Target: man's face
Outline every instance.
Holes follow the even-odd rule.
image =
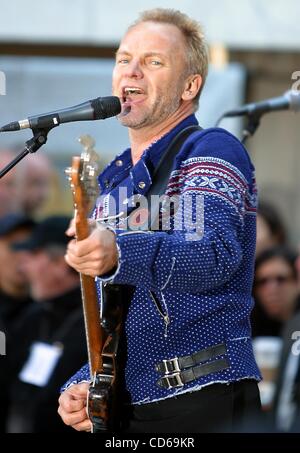
[[[52,168],[50,162],[42,155],[32,155],[18,169],[18,178],[17,185],[19,209],[31,216],[44,206],[50,195],[52,172]]]
[[[12,244],[16,242],[21,242],[27,240],[30,234],[30,230],[27,228],[21,228],[17,230],[8,234],[4,237],[0,239],[0,283],[2,282],[3,286],[6,284],[20,288],[22,287],[26,288],[28,284],[27,278],[23,271],[21,263],[24,252],[17,252],[12,249]]]
[[[47,250],[39,249],[28,252],[22,263],[24,272],[28,279],[30,286],[30,292],[33,299],[37,301],[47,300],[57,295],[57,282],[61,279],[66,267],[63,255],[55,260]]]
[[[10,212],[15,211],[16,197],[16,171],[12,170],[3,177],[0,181],[0,216],[3,216]],[[8,151],[0,150],[0,169],[2,169],[11,161],[12,161],[15,156]]]
[[[298,292],[297,280],[293,274],[291,266],[283,259],[279,257],[275,257],[265,262],[257,269],[255,279],[255,294],[261,304],[270,317],[281,320],[285,320],[285,314],[291,312],[295,304],[299,291]]]
[[[131,111],[125,116],[119,117],[121,123],[125,126],[135,129],[160,124],[177,110],[181,103],[181,96],[183,92],[186,73],[186,50],[183,36],[178,28],[170,24],[162,24],[150,22],[144,22],[130,29],[123,39],[117,52],[115,68],[113,74],[113,94],[121,98],[123,102],[123,108]]]

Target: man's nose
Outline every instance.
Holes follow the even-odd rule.
[[[141,79],[143,76],[143,72],[139,61],[137,60],[131,60],[127,67],[125,68],[127,69],[126,74],[127,77]]]
[[[26,273],[28,270],[32,261],[30,254],[26,251],[19,251],[21,252],[17,252],[17,258],[19,266],[19,268],[22,272]]]
[[[265,291],[269,294],[275,294],[277,295],[279,291],[280,291],[282,286],[278,281],[274,280],[270,280],[266,285],[265,287]]]

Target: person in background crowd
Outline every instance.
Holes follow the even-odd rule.
[[[53,168],[49,159],[42,153],[28,156],[22,161],[16,169],[16,174],[17,178],[16,187],[17,207],[19,211],[34,218],[38,218],[49,198],[51,189],[51,181],[54,174]]]
[[[299,290],[300,292],[300,246],[298,246],[298,255],[295,263],[297,274],[297,278]]]
[[[274,206],[268,203],[264,202],[260,202],[258,207],[257,216],[257,227],[256,250],[256,256],[259,256],[263,251],[276,246],[285,246],[287,241],[287,236],[286,229],[279,213]]]
[[[30,237],[25,241],[15,243],[15,249],[24,252],[21,263],[23,271],[27,277],[30,284],[31,295],[36,303],[24,314],[15,331],[14,351],[11,355],[14,374],[10,394],[11,404],[8,422],[8,432],[22,433],[31,432],[53,432],[68,431],[67,427],[62,423],[57,413],[57,401],[59,390],[65,379],[77,369],[87,357],[79,278],[78,274],[66,264],[64,257],[68,240],[65,233],[70,221],[69,217],[59,216],[53,216],[44,220],[35,227]]]
[[[297,274],[295,266],[296,255],[285,248],[277,248],[279,247],[263,251],[256,260],[254,285],[254,296],[256,303],[252,315],[252,332],[254,337],[259,336],[280,336],[283,326],[293,315],[299,307],[299,290],[297,280]]]
[[[3,177],[0,181],[0,216],[13,212],[20,213],[33,218],[39,218],[43,215],[43,211],[51,195],[51,184],[55,175],[53,167],[50,160],[43,153],[26,156],[17,166]],[[19,148],[16,146],[9,149],[0,150],[0,169],[3,168],[14,159],[19,152]]]
[[[0,356],[5,356],[6,354],[6,341],[5,330],[4,325],[1,319],[0,320]]]
[[[17,241],[25,240],[29,235],[34,225],[33,220],[20,214],[8,214],[0,219],[0,316],[8,332],[12,328],[29,301],[29,290],[28,279],[21,266],[20,254],[12,249],[12,244]]]
[[[7,349],[5,328],[4,324],[0,318],[0,434],[5,432],[5,428],[8,408],[7,387],[8,382],[9,384],[9,379],[5,370],[7,363],[6,355]]]
[[[0,330],[5,333],[6,341],[6,356],[0,357],[0,432],[5,431],[5,422],[7,415],[7,410],[8,404],[7,395],[10,376],[8,372],[7,360],[11,352],[11,344],[13,340],[13,335],[14,329],[19,319],[32,302],[29,295],[29,287],[27,278],[20,265],[20,255],[12,250],[12,244],[16,241],[25,240],[29,235],[34,225],[32,220],[19,214],[9,214],[0,218],[0,323],[1,325]]]
[[[17,202],[16,179],[16,171],[12,170],[0,179],[0,218],[8,214],[17,210]],[[16,157],[13,151],[9,149],[0,149],[0,170],[1,170]]]
[[[274,415],[275,425],[278,431],[300,433],[300,313],[297,313],[287,324],[283,333],[283,346],[279,370],[280,370],[277,386],[273,415]]]

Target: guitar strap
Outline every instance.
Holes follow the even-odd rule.
[[[156,195],[160,196],[164,194],[166,190],[173,166],[174,166],[174,160],[179,151],[186,140],[191,134],[197,131],[201,131],[203,129],[197,125],[193,125],[187,127],[179,132],[173,139],[167,149],[163,154],[158,164],[155,169],[154,173],[152,177],[152,184],[147,194],[147,199],[149,204],[151,201],[151,196]],[[152,220],[151,224],[154,222]]]

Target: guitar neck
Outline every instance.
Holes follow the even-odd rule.
[[[90,369],[91,379],[94,377],[95,373],[101,371],[103,367],[102,354],[101,356],[103,345],[105,340],[100,318],[96,287],[94,278],[81,274],[80,276],[81,282],[82,300],[85,324],[86,337]]]
[[[116,370],[116,357],[120,334],[121,324],[122,306],[115,297],[108,301],[107,295],[111,292],[115,295],[114,288],[109,292],[106,287],[102,293],[101,308],[102,312],[101,317],[98,301],[96,283],[94,278],[81,274],[81,281],[82,297],[91,379],[88,402],[88,413],[93,425],[94,432],[102,432],[115,425],[115,417],[112,417],[115,406]],[[77,241],[81,241],[89,237],[90,229],[87,217],[99,191],[96,177],[99,172],[99,161],[96,154],[92,148],[94,143],[90,136],[82,136],[79,142],[85,147],[81,157],[74,156],[72,160],[72,166],[66,170],[73,194],[75,213],[74,217]]]
[[[92,380],[96,372],[102,371],[103,367],[102,355],[102,351],[105,340],[105,334],[101,325],[100,312],[95,281],[94,278],[86,275],[80,274],[82,297],[83,308],[85,324],[86,335],[88,354],[91,378]],[[76,234],[78,240],[82,240],[87,238],[89,234],[89,225],[87,219],[75,212]]]

